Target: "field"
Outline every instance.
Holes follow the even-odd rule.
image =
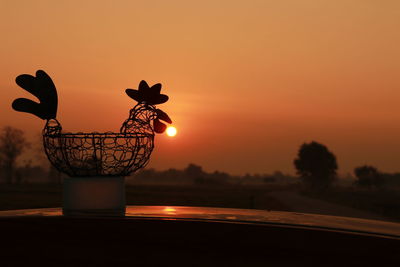
[[[278,210],[285,210],[289,212],[290,208],[282,204],[274,198],[265,194],[273,188],[261,186],[231,186],[227,185],[213,186],[153,186],[141,185],[139,186],[126,186],[126,199],[127,205],[168,205],[199,206],[255,209]],[[0,210],[21,209],[52,207],[62,207],[62,186],[49,184],[26,184],[24,185],[0,185]]]
[[[301,191],[301,187],[294,185],[285,186],[269,185],[171,185],[126,185],[126,205],[197,206],[254,209],[290,211],[354,217],[395,221],[400,221],[400,192],[392,190],[364,190],[353,187],[336,187],[322,193]],[[37,184],[7,185],[1,184],[0,189],[0,210],[23,209],[53,207],[62,207],[62,186],[58,184]]]
[[[400,222],[400,190],[376,189],[362,189],[355,187],[336,187],[323,193],[309,192],[303,191],[302,195],[309,197],[326,201],[337,204],[371,212]]]

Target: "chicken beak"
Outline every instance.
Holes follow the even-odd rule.
[[[168,115],[163,111],[159,109],[156,109],[157,119],[164,121],[170,124],[172,123],[172,121]]]

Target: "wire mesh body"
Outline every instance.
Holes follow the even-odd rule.
[[[140,103],[130,110],[129,117],[125,121],[121,127],[120,132],[123,133],[139,133],[150,134],[154,135],[154,130],[151,124],[152,121],[157,117],[156,113],[156,109],[153,105],[149,105]]]
[[[48,121],[43,132],[43,140],[45,151],[50,162],[54,166],[60,171],[73,177],[92,176],[126,176],[139,169],[145,166],[148,162],[154,146],[154,132],[150,123],[154,116],[154,107],[146,105],[139,104],[130,111],[130,115],[121,128],[121,133],[115,133],[111,132],[103,133],[61,133],[61,126],[58,121],[53,119]]]

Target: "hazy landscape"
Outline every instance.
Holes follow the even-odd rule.
[[[323,183],[318,182],[327,179],[322,176],[318,176],[317,182],[305,178],[300,175],[293,176],[277,171],[271,174],[250,174],[233,176],[228,173],[219,171],[205,172],[201,166],[194,164],[190,164],[185,168],[180,170],[173,168],[161,171],[150,168],[146,168],[126,178],[126,195],[127,205],[207,206],[212,207],[290,211],[383,220],[400,221],[400,174],[395,174],[384,173],[371,166],[363,166],[356,168],[353,175],[345,177],[337,176]],[[1,196],[0,210],[58,207],[62,207],[62,179],[71,179],[43,161],[43,165],[31,165],[31,161],[22,166],[15,156],[12,166],[12,170],[7,169],[7,156],[4,152],[5,129],[2,130],[0,152],[2,160],[0,192]],[[24,139],[23,134],[14,129],[13,134],[20,137],[9,140],[8,144],[14,144],[20,156],[33,146]],[[312,148],[315,143],[310,143],[302,146]],[[327,148],[316,143],[318,148]],[[317,161],[318,167],[325,164]],[[328,156],[333,154],[326,149]],[[11,179],[6,176],[11,174]]]

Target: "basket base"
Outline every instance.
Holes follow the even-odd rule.
[[[64,179],[63,188],[63,216],[73,216],[88,217],[92,216],[101,217],[105,216],[120,217],[125,216],[125,182],[124,177],[75,177]]]

